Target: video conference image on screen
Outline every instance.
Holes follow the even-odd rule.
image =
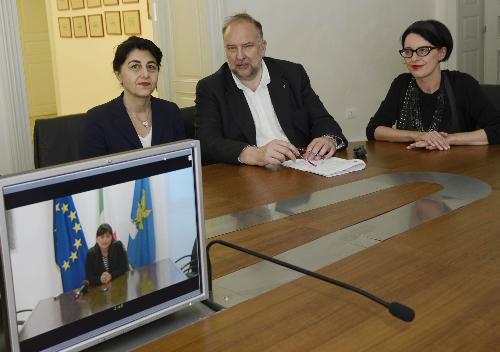
[[[198,276],[197,252],[194,247],[198,232],[193,169],[189,167],[96,189],[12,208],[6,211],[6,220],[8,232],[16,311],[24,323],[18,327],[21,350],[25,341],[28,350],[31,342],[42,336],[49,338],[65,334],[64,328],[81,337],[101,326],[112,326],[124,318],[143,313],[148,308],[171,299],[169,304],[175,304],[178,295],[188,291],[184,286]]]

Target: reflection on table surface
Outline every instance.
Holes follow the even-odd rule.
[[[150,265],[135,269],[115,279],[107,285],[89,287],[88,291],[75,300],[75,292],[67,292],[53,298],[44,299],[39,302],[25,323],[20,333],[21,341],[70,323],[148,294],[155,291],[185,280],[186,276],[167,258]]]
[[[500,263],[500,218],[495,210],[500,208],[500,146],[454,147],[448,152],[432,152],[421,150],[407,150],[405,145],[399,143],[367,142],[367,169],[338,177],[328,178],[289,169],[270,170],[263,168],[219,164],[204,167],[203,172],[205,216],[213,219],[264,206],[280,203],[279,212],[292,209],[294,214],[270,222],[266,213],[264,222],[216,237],[271,256],[277,256],[320,239],[407,206],[406,229],[387,239],[380,239],[379,243],[321,268],[320,273],[365,289],[387,300],[400,302],[414,308],[417,318],[410,324],[397,320],[383,308],[352,293],[305,277],[297,279],[175,332],[153,340],[144,335],[140,352],[209,350],[214,351],[432,351],[450,350],[471,351],[498,351],[500,303],[498,296],[500,281],[498,270]],[[417,172],[450,174],[473,178],[491,187],[491,193],[457,209],[458,203],[467,200],[470,193],[478,194],[473,183],[457,177],[455,186],[460,191],[452,200],[446,192],[436,199],[435,194],[444,190],[442,184],[426,181],[401,184],[299,213],[300,204],[284,207],[283,202],[334,187],[358,191],[355,182],[378,176]],[[211,252],[213,279],[225,278],[240,270],[249,270],[259,260],[221,246],[213,246]],[[365,227],[359,236],[372,239],[373,229]],[[338,156],[352,158],[352,144],[346,152],[340,152]],[[384,223],[394,231],[401,219],[397,222]],[[115,351],[125,350],[115,339]],[[262,281],[269,277],[266,271]],[[334,202],[341,198],[330,197]],[[315,255],[307,252],[309,259]]]

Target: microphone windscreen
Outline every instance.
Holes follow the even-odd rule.
[[[415,313],[413,309],[397,302],[393,302],[389,304],[388,309],[391,314],[396,317],[406,322],[410,322],[414,320],[415,316]]]

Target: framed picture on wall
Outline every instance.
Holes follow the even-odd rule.
[[[84,0],[71,0],[71,8],[74,10],[78,9],[82,9],[85,8]]]
[[[120,11],[105,11],[105,15],[106,33],[109,35],[122,35]]]
[[[123,5],[124,4],[131,3],[137,3],[140,1],[138,0],[122,0]]]
[[[74,36],[76,38],[83,38],[88,36],[87,33],[86,21],[86,17],[84,16],[77,16],[72,18],[73,22],[73,26]]]
[[[103,4],[106,6],[118,5],[119,4],[119,0],[103,0]]]
[[[59,17],[58,20],[60,37],[63,38],[72,38],[71,20],[70,17]]]
[[[94,15],[89,15],[88,17],[89,29],[90,37],[104,37],[104,32],[102,16],[101,14],[96,14]]]
[[[70,9],[69,4],[69,0],[57,0],[57,9],[60,10],[68,10]]]
[[[102,0],[87,0],[87,8],[93,8],[100,7],[102,6],[101,1]]]
[[[123,22],[124,34],[129,35],[139,35],[141,34],[140,11],[138,10],[131,10],[129,11],[122,11]]]

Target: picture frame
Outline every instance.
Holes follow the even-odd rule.
[[[122,4],[137,3],[140,1],[138,0],[122,0]]]
[[[106,11],[104,12],[105,16],[106,32],[109,35],[121,35],[122,33],[121,24],[121,20],[120,11]]]
[[[102,5],[101,0],[87,0],[87,8],[94,8],[101,7]]]
[[[103,0],[103,4],[106,6],[110,6],[119,5],[119,0]]]
[[[93,15],[88,15],[88,19],[89,33],[90,37],[104,37],[104,31],[102,15],[100,14],[95,14]]]
[[[69,17],[58,17],[59,31],[60,37],[63,38],[73,38],[72,33],[71,18]]]
[[[86,20],[86,16],[76,16],[72,18],[73,22],[73,29],[74,37],[77,38],[83,38],[88,37],[87,31]]]
[[[71,8],[72,10],[83,9],[85,8],[85,5],[84,0],[70,0],[71,2]]]
[[[124,34],[129,35],[141,35],[141,31],[140,12],[139,10],[129,10],[127,11],[122,11],[122,15]]]
[[[57,9],[60,11],[69,10],[70,8],[69,4],[69,0],[57,0]]]

